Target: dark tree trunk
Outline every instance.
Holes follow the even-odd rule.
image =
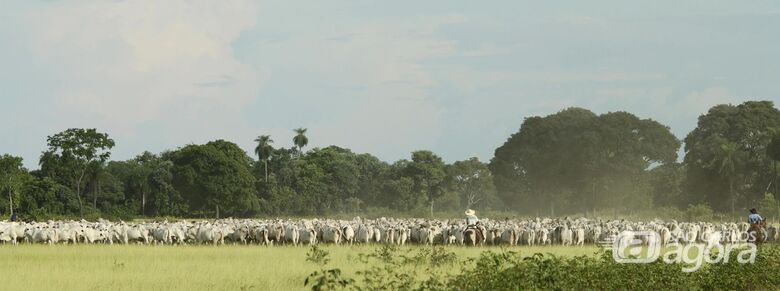
[[[76,184],[77,192],[77,198],[79,205],[79,210],[80,218],[83,219],[83,208],[80,189],[81,191],[80,185],[82,181],[86,171],[86,169],[83,169],[78,179]]]
[[[736,199],[733,188],[733,178],[730,177],[729,180],[729,185],[731,205],[731,213],[734,214],[735,212],[735,205]]]
[[[10,186],[10,176],[9,174],[8,181],[8,187],[9,203],[9,207],[11,216],[13,216],[14,212],[13,207],[12,190]]]
[[[93,208],[97,209],[96,203],[98,194],[99,194],[100,189],[99,180],[95,180],[94,182],[93,180]]]

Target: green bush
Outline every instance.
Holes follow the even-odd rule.
[[[762,200],[758,201],[758,210],[764,217],[768,219],[777,218],[780,214],[780,207],[778,207],[778,203],[775,199],[774,194],[770,193],[765,193]]]
[[[483,252],[479,258],[460,262],[460,272],[453,273],[444,271],[452,268],[455,259],[443,249],[424,249],[415,254],[400,252],[397,248],[387,247],[379,249],[373,254],[361,255],[361,261],[368,266],[366,270],[357,273],[358,278],[354,280],[338,275],[338,282],[349,282],[349,284],[340,284],[339,288],[351,290],[583,290],[777,290],[780,286],[780,246],[761,246],[758,251],[754,264],[742,264],[737,261],[738,252],[732,252],[727,262],[702,266],[697,272],[682,272],[683,264],[666,264],[661,260],[647,264],[624,264],[615,262],[610,252],[602,251],[594,256],[562,257],[551,255],[536,254],[530,257],[524,257],[515,252]],[[327,280],[331,275],[320,273],[321,278],[310,278],[314,280]],[[416,271],[419,266],[426,266],[422,274]]]

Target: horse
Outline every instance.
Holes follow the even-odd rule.
[[[758,244],[763,243],[765,240],[764,233],[764,223],[762,220],[762,222],[751,224],[747,232],[748,234],[748,238],[747,242],[749,243],[753,243]]]
[[[485,239],[484,238],[484,234],[482,230],[476,227],[467,227],[463,232],[464,244],[468,246],[473,246],[482,245]]]

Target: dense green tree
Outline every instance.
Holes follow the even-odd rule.
[[[151,178],[155,169],[155,165],[158,161],[156,157],[149,152],[145,152],[134,159],[132,165],[134,166],[133,177],[141,195],[141,215],[146,215],[146,209],[147,199],[151,192]]]
[[[463,161],[457,161],[450,165],[446,166],[447,178],[446,177],[447,189],[456,193],[461,201],[461,207],[469,209],[473,208],[477,205],[490,207],[496,204],[496,192],[491,173],[487,165],[483,163],[476,158],[471,158]]]
[[[136,159],[118,162],[113,161],[108,163],[107,170],[113,176],[121,180],[123,184],[123,192],[125,196],[125,201],[129,207],[134,208],[137,214],[145,215],[146,198],[151,190],[149,184],[149,177],[151,170],[143,165]]]
[[[776,199],[772,193],[765,193],[762,199],[757,202],[757,207],[763,216],[769,218],[773,220],[777,219],[780,214],[780,209]]]
[[[652,193],[653,205],[663,207],[683,207],[690,202],[685,200],[685,199],[682,187],[685,176],[685,170],[683,165],[679,163],[670,163],[654,167],[650,172],[650,185],[652,185]]]
[[[276,177],[278,183],[285,185],[292,185],[298,168],[295,158],[297,151],[294,149],[281,148],[274,151],[269,162],[270,171],[272,176]]]
[[[115,143],[107,134],[98,132],[96,129],[87,129],[71,128],[47,138],[48,150],[44,152],[41,158],[41,164],[55,162],[57,170],[67,171],[67,174],[61,174],[69,177],[71,184],[75,189],[76,195],[78,200],[80,217],[83,217],[83,207],[81,199],[82,184],[87,173],[93,163],[103,164],[110,156],[110,149],[114,147]]]
[[[173,186],[183,195],[191,210],[206,212],[210,209],[214,209],[217,217],[222,213],[244,216],[252,213],[257,209],[258,203],[254,188],[255,180],[250,171],[250,159],[243,150],[233,143],[222,140],[216,140],[203,145],[188,145],[170,154],[172,163]]]
[[[41,220],[56,215],[62,215],[69,214],[66,208],[65,202],[59,194],[70,191],[67,187],[61,185],[49,177],[37,178],[28,180],[24,185],[21,191],[22,192],[19,211],[31,219]]]
[[[359,197],[365,206],[387,207],[389,205],[380,203],[378,202],[384,194],[382,190],[382,186],[384,181],[389,178],[390,172],[390,165],[369,154],[360,154],[356,156],[356,161],[358,169],[358,193]]]
[[[444,180],[446,176],[445,169],[445,165],[441,158],[430,151],[416,151],[412,153],[412,158],[411,162],[407,164],[403,176],[411,178],[414,182],[414,186],[413,191],[422,195],[427,198],[430,208],[431,216],[433,215],[434,207],[434,200],[442,195],[444,190]]]
[[[729,200],[731,204],[731,212],[734,212],[735,203],[737,199],[734,189],[734,183],[737,173],[737,163],[743,159],[738,159],[739,152],[736,144],[732,142],[725,142],[720,145],[720,149],[715,151],[715,158],[710,162],[718,169],[718,173],[725,179],[728,180],[729,190]]]
[[[294,214],[298,215],[325,214],[347,210],[346,201],[350,201],[352,205],[360,205],[373,206],[381,190],[381,184],[387,165],[374,157],[366,154],[360,155],[355,154],[349,150],[334,146],[323,148],[316,148],[300,159],[292,159],[295,150],[279,149],[274,151],[269,162],[269,168],[272,172],[267,183],[259,183],[257,189],[260,196],[276,214]],[[291,193],[296,193],[291,197],[285,197]],[[349,209],[354,212],[354,207]]]
[[[780,161],[780,132],[776,132],[775,135],[770,143],[767,147],[767,154],[770,159],[772,159],[772,188],[775,189],[771,192],[775,195],[780,195],[778,192],[778,182],[777,178],[778,174],[778,169],[777,162]]]
[[[699,117],[697,127],[686,136],[685,140],[686,192],[691,195],[691,199],[708,203],[718,210],[731,210],[731,204],[739,201],[740,207],[747,207],[762,198],[776,172],[772,168],[771,158],[767,156],[767,148],[773,137],[775,132],[780,132],[780,113],[771,101],[749,101],[738,105],[718,105],[711,108],[706,114]]]
[[[172,174],[173,162],[169,161],[170,151],[160,156],[145,152],[131,160],[118,162],[109,162],[107,169],[111,178],[115,177],[123,183],[126,206],[141,215],[173,215],[182,214],[187,207],[182,199],[172,184]]]
[[[317,198],[325,210],[338,210],[346,199],[358,197],[360,170],[357,163],[357,156],[349,150],[334,146],[330,146],[325,148],[311,150],[301,162],[306,165],[311,165],[317,168],[317,173],[322,173],[321,180],[314,182],[323,188],[316,190],[325,192]]]
[[[172,183],[173,176],[172,172],[173,164],[170,160],[160,159],[154,165],[152,173],[150,177],[150,182],[152,190],[154,202],[154,210],[157,215],[177,216],[186,213],[187,207],[180,194],[175,188]]]
[[[89,164],[87,174],[87,186],[90,190],[92,195],[92,208],[96,209],[98,208],[97,204],[98,196],[102,196],[101,186],[102,182],[106,179],[105,163],[96,161]]]
[[[29,172],[22,167],[21,159],[7,155],[0,157],[0,195],[0,209],[10,209],[27,218],[44,219],[61,215],[118,218],[137,216],[204,216],[212,213],[237,216],[264,215],[327,215],[339,213],[359,214],[363,211],[375,213],[391,210],[418,215],[426,211],[426,201],[431,210],[451,210],[463,208],[495,209],[529,213],[558,215],[593,210],[615,210],[623,212],[657,206],[713,205],[718,211],[733,210],[752,204],[768,211],[774,211],[777,182],[777,162],[780,157],[780,115],[772,103],[763,101],[713,107],[700,118],[696,128],[686,138],[686,155],[683,163],[676,163],[680,143],[666,127],[650,119],[641,119],[627,112],[612,112],[599,115],[581,108],[570,108],[548,116],[527,118],[518,131],[497,149],[489,166],[474,158],[449,164],[430,151],[413,152],[410,159],[388,164],[369,154],[356,154],[348,149],[335,146],[313,149],[303,156],[303,148],[308,144],[305,128],[297,129],[293,147],[274,149],[269,136],[259,136],[253,153],[259,157],[256,162],[235,144],[220,140],[201,145],[190,145],[157,155],[147,152],[127,161],[108,161],[113,141],[95,130],[70,129],[48,138],[49,148],[39,159],[40,169]],[[82,196],[93,201],[82,205]]]
[[[650,188],[646,186],[648,177],[647,172],[651,165],[674,163],[680,143],[671,133],[667,127],[649,119],[640,119],[626,112],[616,112],[598,115],[582,108],[570,108],[546,117],[532,117],[525,120],[519,132],[512,135],[506,143],[497,149],[489,167],[492,172],[499,196],[512,207],[519,210],[534,211],[541,205],[549,205],[551,213],[557,208],[566,211],[583,211],[599,207],[648,206],[636,203],[650,200]]]
[[[19,204],[19,194],[21,189],[29,175],[23,166],[22,162],[22,158],[5,154],[0,157],[0,193],[7,193],[8,201],[7,207],[10,214],[14,214],[14,210]]]
[[[379,200],[379,205],[386,205],[395,210],[403,212],[409,212],[421,206],[424,200],[425,196],[414,188],[416,188],[414,179],[406,175],[405,172],[410,162],[407,160],[400,160],[390,166],[387,178],[382,185],[382,196]]]

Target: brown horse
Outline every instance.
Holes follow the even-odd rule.
[[[481,229],[480,229],[476,227],[468,227],[463,231],[463,235],[464,243],[465,245],[470,246],[482,245],[484,241],[484,236]]]
[[[748,238],[747,242],[752,243],[759,244],[764,242],[765,241],[764,232],[764,222],[762,221],[758,223],[751,224],[750,227],[747,232],[748,234]]]

